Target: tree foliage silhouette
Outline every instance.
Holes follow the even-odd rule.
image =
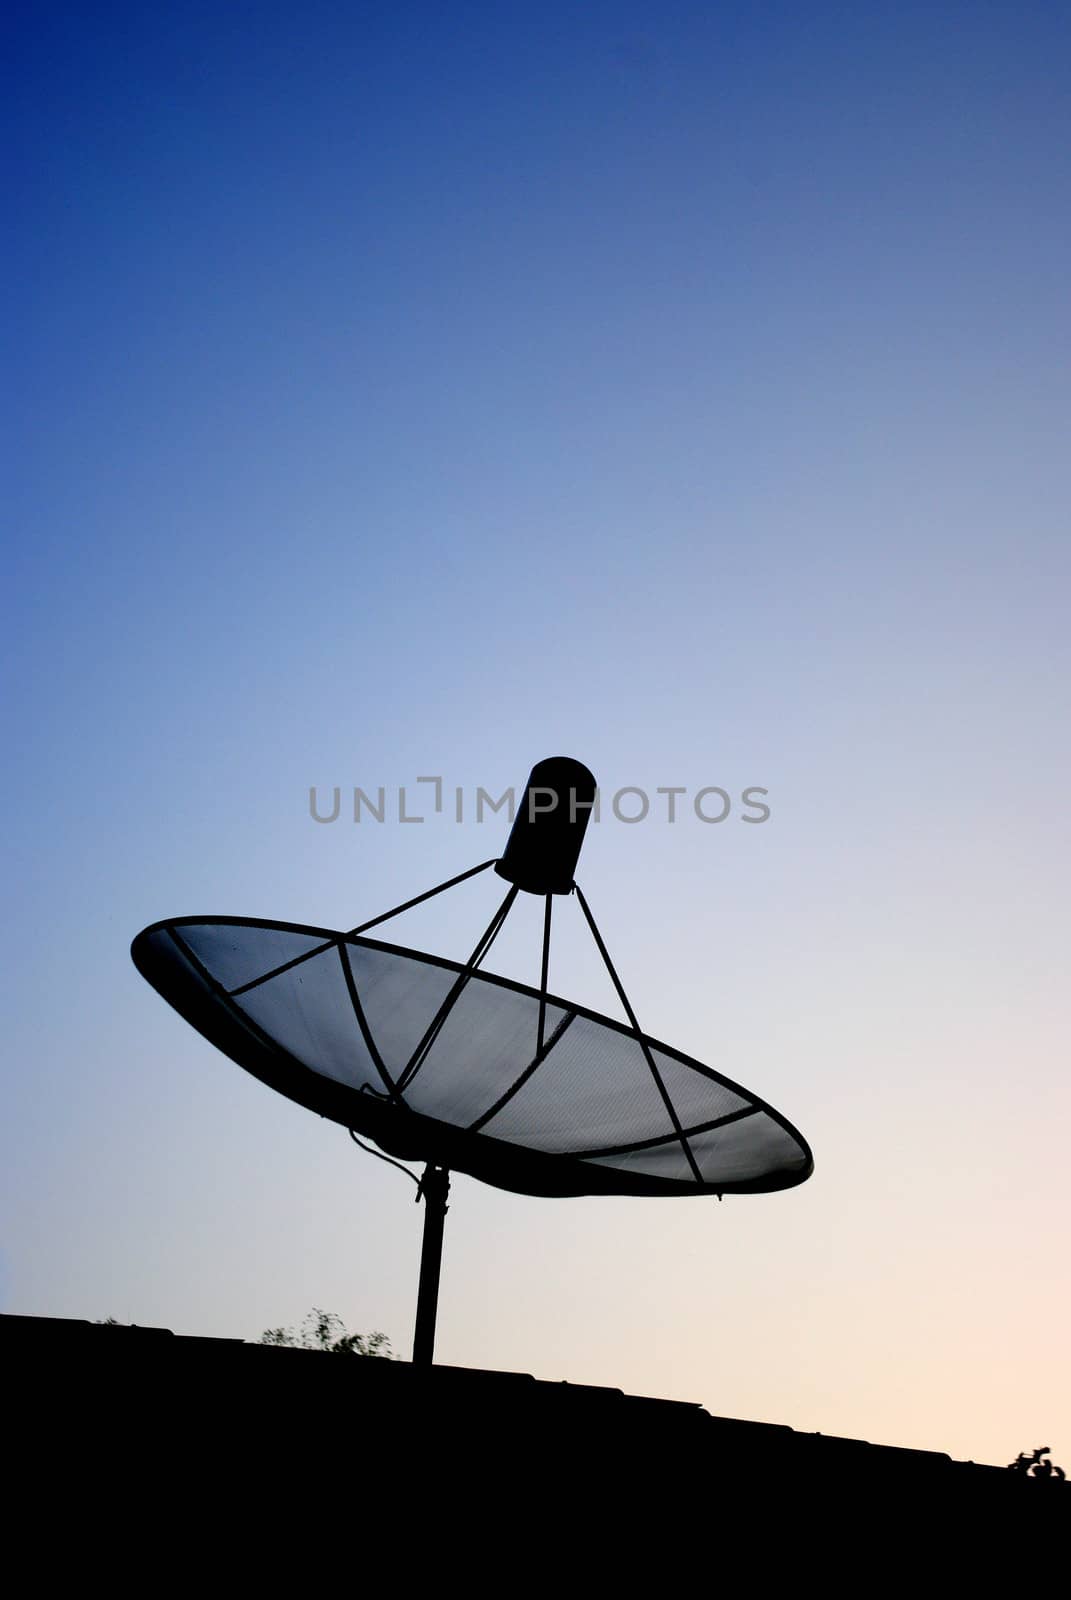
[[[314,1306],[305,1319],[299,1331],[284,1327],[264,1330],[257,1342],[263,1345],[298,1348],[334,1353],[390,1359],[394,1356],[388,1336],[378,1330],[367,1334],[348,1332],[341,1318],[335,1314]]]

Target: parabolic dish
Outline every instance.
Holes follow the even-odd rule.
[[[204,916],[160,921],[136,936],[131,953],[141,975],[201,1034],[243,1068],[292,1100],[369,1138],[401,1160],[433,1163],[512,1191],[544,1196],[595,1194],[672,1195],[775,1191],[801,1184],[813,1170],[812,1154],[801,1133],[764,1101],[707,1066],[590,1009],[546,995],[543,1055],[537,1054],[539,991],[483,971],[472,972],[415,1072],[405,1074],[463,968],[456,963],[365,937],[274,921]]]

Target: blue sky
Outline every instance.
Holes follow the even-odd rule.
[[[457,1180],[444,1269],[440,1357],[699,1400],[714,1410],[995,1460],[1071,1435],[1061,1340],[1066,1326],[1068,525],[1069,17],[1059,6],[953,5],[83,6],[17,8],[8,75],[8,659],[4,824],[9,844],[4,1309],[250,1335],[322,1304],[408,1348],[419,1222],[403,1181],[215,1055],[140,982],[127,957],[130,937],[159,916],[215,911],[348,926],[499,849],[494,823],[314,824],[309,786],[520,785],[534,760],[559,751],[585,760],[604,785],[767,787],[769,823],[599,823],[580,876],[645,1026],[755,1088],[799,1125],[815,1149],[816,1177],[799,1192],[723,1204],[524,1201]],[[397,936],[456,955],[486,923],[493,891],[478,882],[398,927]],[[563,912],[554,986],[611,1007],[580,933]],[[535,915],[497,946],[493,967],[533,977]]]

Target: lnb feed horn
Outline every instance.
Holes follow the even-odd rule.
[[[537,763],[531,771],[517,809],[505,851],[494,867],[497,874],[524,891],[539,895],[572,893],[576,867],[596,796],[596,779],[586,766],[568,757],[551,757]]]

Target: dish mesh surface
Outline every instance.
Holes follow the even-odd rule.
[[[132,952],[140,971],[174,1008],[240,1065],[300,1103],[375,1139],[383,1147],[408,1159],[435,1161],[520,1192],[673,1194],[772,1190],[799,1184],[812,1172],[812,1156],[800,1133],[766,1103],[713,1070],[610,1019],[552,996],[546,997],[542,1052],[538,1051],[539,991],[482,971],[472,973],[443,1015],[462,968],[445,960],[366,938],[289,924],[205,917],[156,924],[137,937]]]

